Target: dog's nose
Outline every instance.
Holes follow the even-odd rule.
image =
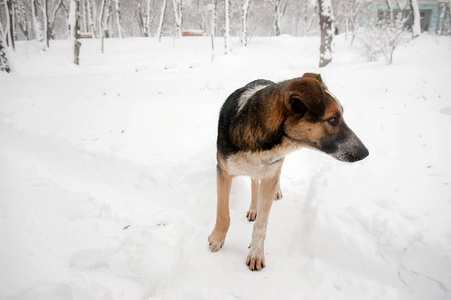
[[[363,145],[362,145],[358,152],[356,157],[358,161],[359,160],[362,160],[366,158],[369,154],[369,150]]]

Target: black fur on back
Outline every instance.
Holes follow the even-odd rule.
[[[227,157],[239,151],[250,151],[254,152],[268,150],[281,143],[284,135],[283,126],[279,128],[275,131],[271,131],[265,128],[265,118],[268,112],[268,106],[266,101],[271,100],[271,97],[263,96],[267,87],[275,84],[273,81],[259,79],[254,81],[235,91],[227,98],[220,111],[218,126],[217,151],[223,156]],[[243,93],[248,90],[261,85],[267,86],[256,92],[239,110],[239,100]]]

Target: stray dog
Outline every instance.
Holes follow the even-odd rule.
[[[277,83],[267,80],[256,80],[237,90],[230,95],[221,108],[218,125],[217,152],[217,215],[215,227],[208,239],[210,251],[216,252],[222,248],[230,225],[229,204],[229,196],[233,176],[246,175],[251,177],[251,204],[247,216],[249,221],[255,221],[249,253],[246,262],[250,270],[260,270],[265,266],[264,243],[269,214],[273,200],[282,197],[279,178],[285,155],[295,150],[304,147],[321,151],[341,161],[354,162],[361,160],[369,155],[369,151],[343,120],[343,109],[340,103],[328,90],[319,74],[307,73],[303,77]]]

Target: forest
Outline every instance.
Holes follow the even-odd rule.
[[[50,46],[50,40],[72,38],[74,42],[75,54],[79,52],[80,38],[99,38],[103,42],[104,38],[145,37],[155,37],[170,36],[178,38],[184,35],[196,35],[225,36],[225,53],[230,52],[230,36],[240,37],[241,46],[246,46],[254,36],[277,36],[281,35],[302,36],[321,35],[321,54],[320,65],[326,65],[331,60],[332,52],[331,46],[333,34],[344,33],[350,36],[351,44],[359,31],[363,32],[362,41],[368,49],[370,61],[374,52],[380,51],[385,52],[387,63],[391,63],[390,55],[402,39],[399,37],[407,31],[412,32],[412,39],[421,34],[420,22],[421,18],[417,0],[388,0],[382,1],[360,0],[320,0],[316,1],[268,0],[141,0],[3,0],[0,6],[0,35],[3,41],[3,47],[14,48],[14,42],[18,40],[37,40],[43,51]],[[439,28],[434,28],[437,33],[446,34],[450,33],[449,3],[441,3]],[[386,40],[385,45],[372,45],[374,40]]]

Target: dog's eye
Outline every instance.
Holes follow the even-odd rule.
[[[333,118],[329,118],[328,121],[330,125],[334,126],[338,125],[339,119],[336,117],[331,117]]]

